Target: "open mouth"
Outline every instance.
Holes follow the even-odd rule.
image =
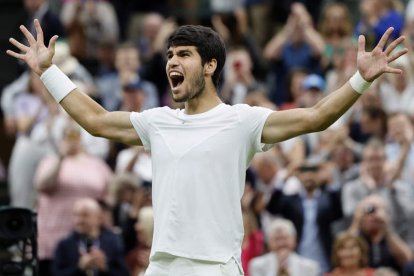
[[[177,72],[171,72],[169,75],[169,76],[171,80],[172,88],[176,88],[181,85],[184,80],[184,77],[181,73]]]

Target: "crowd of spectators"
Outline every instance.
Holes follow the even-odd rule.
[[[39,18],[47,42],[53,34],[59,35],[54,61],[83,91],[109,110],[141,111],[158,106],[183,107],[171,100],[165,72],[164,40],[181,24],[201,24],[210,26],[222,36],[227,46],[227,59],[219,85],[219,95],[225,103],[263,106],[275,110],[309,107],[345,83],[356,70],[357,36],[363,33],[367,39],[367,49],[373,48],[387,27],[394,26],[393,39],[404,33],[409,53],[392,63],[403,70],[403,75],[388,75],[378,79],[350,110],[325,131],[296,137],[273,146],[270,150],[255,156],[247,172],[245,192],[241,200],[245,232],[242,248],[242,266],[248,276],[284,275],[414,275],[414,67],[414,1],[390,0],[333,1],[277,1],[255,0],[167,1],[69,0],[60,1],[24,0],[28,29],[33,32],[32,19]],[[143,275],[149,261],[153,228],[151,193],[151,154],[140,147],[131,147],[92,136],[82,129],[51,99],[35,73],[26,70],[0,92],[5,132],[16,139],[8,167],[0,166],[0,179],[7,179],[11,205],[36,210],[38,214],[38,253],[41,275]]]

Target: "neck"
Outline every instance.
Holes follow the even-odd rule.
[[[185,103],[185,113],[189,115],[191,115],[205,112],[213,108],[219,104],[223,102],[221,100],[218,96],[215,87],[206,87],[204,91],[198,96],[197,97],[186,102]]]

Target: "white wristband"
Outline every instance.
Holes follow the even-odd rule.
[[[350,79],[349,82],[352,88],[358,93],[362,95],[364,92],[364,91],[368,89],[372,83],[373,82],[366,81],[360,74],[358,70]]]
[[[48,68],[40,77],[40,78],[49,92],[58,103],[72,91],[76,89],[76,85],[54,64]]]

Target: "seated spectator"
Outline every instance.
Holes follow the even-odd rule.
[[[351,226],[349,230],[353,235],[359,235],[368,243],[369,249],[369,266],[374,268],[381,267],[389,267],[399,272],[400,272],[413,261],[413,253],[410,249],[407,243],[403,241],[399,235],[395,231],[391,224],[390,214],[385,202],[379,195],[370,195],[362,200],[356,209]]]
[[[101,210],[99,204],[94,200],[90,198],[84,198],[75,202],[73,209],[73,217],[74,225],[73,229],[68,236],[59,242],[55,251],[52,268],[53,276],[74,276],[93,275],[102,276],[106,275],[121,276],[129,276],[123,256],[123,248],[118,236],[102,226]]]
[[[331,253],[332,237],[331,229],[332,223],[342,217],[342,211],[339,191],[325,187],[320,177],[324,174],[323,167],[319,164],[314,164],[306,162],[297,169],[297,177],[300,181],[302,185],[301,191],[297,194],[291,195],[285,195],[282,191],[280,186],[275,189],[267,206],[267,210],[274,215],[280,215],[292,221],[298,233],[298,253],[302,256],[316,261],[319,263],[322,272],[327,272],[330,268],[330,264],[329,257]]]
[[[324,274],[327,276],[346,276],[350,275],[359,276],[373,276],[374,270],[368,267],[368,246],[362,238],[355,236],[348,232],[344,232],[337,237],[333,246],[332,261],[333,268],[332,272]]]
[[[294,252],[296,245],[296,233],[295,228],[289,220],[278,218],[277,217],[269,226],[266,230],[267,239],[270,252],[261,256],[252,259],[249,266],[249,276],[269,276],[280,275],[301,276],[305,275],[310,276],[316,276],[320,275],[319,265],[315,262],[299,255]]]
[[[152,242],[153,234],[153,211],[152,207],[149,206],[141,208],[138,214],[138,219],[135,225],[135,229],[138,245],[131,251],[129,253],[126,258],[129,271],[131,275],[143,276],[149,264],[149,259]]]

